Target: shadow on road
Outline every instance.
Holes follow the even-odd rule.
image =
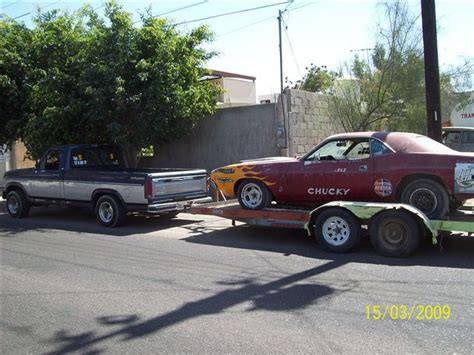
[[[136,234],[148,233],[152,232],[185,225],[192,223],[196,223],[196,220],[186,220],[186,214],[181,214],[177,219],[171,219],[159,217],[141,216],[128,216],[125,225],[119,228],[107,228],[98,224],[92,209],[42,206],[41,208],[32,208],[28,218],[18,219],[14,219],[9,216],[6,210],[5,201],[0,201],[0,237],[14,237],[16,234],[27,231],[45,232],[50,229],[84,233],[101,234],[121,237]]]
[[[443,240],[444,249],[433,246],[427,241],[416,254],[408,258],[390,258],[378,255],[372,248],[367,237],[363,238],[361,244],[350,253],[346,254],[337,254],[325,251],[319,248],[314,240],[301,230],[292,230],[263,227],[254,227],[247,225],[242,225],[226,229],[216,230],[210,229],[203,226],[190,225],[183,227],[191,232],[191,236],[183,240],[188,242],[208,245],[273,252],[288,255],[297,255],[311,258],[342,261],[347,263],[352,262],[404,266],[420,265],[425,266],[460,268],[474,269],[474,237],[452,236]]]
[[[344,262],[332,261],[308,270],[263,284],[259,284],[251,279],[245,279],[238,282],[232,282],[231,287],[214,295],[192,302],[187,303],[180,307],[167,313],[143,321],[136,315],[112,316],[103,316],[96,319],[101,326],[120,326],[119,329],[101,335],[91,331],[74,335],[65,330],[57,332],[52,342],[59,347],[50,354],[62,354],[77,351],[88,354],[102,352],[97,347],[106,340],[117,337],[121,337],[122,341],[128,341],[147,336],[167,328],[194,318],[220,313],[231,307],[251,300],[254,306],[246,311],[251,312],[257,310],[284,311],[304,308],[334,294],[345,291],[336,290],[325,285],[311,284],[294,284],[301,281],[334,269],[344,264]]]

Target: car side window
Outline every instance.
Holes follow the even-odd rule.
[[[449,146],[449,144],[455,144],[460,142],[461,140],[461,132],[459,131],[448,131],[450,132],[445,132],[445,134],[443,136],[443,143]]]
[[[377,139],[371,139],[370,144],[370,148],[372,156],[379,156],[393,153],[393,151],[389,148],[382,142]]]
[[[356,160],[365,159],[370,157],[370,149],[368,140],[341,139],[341,140],[330,141],[316,150],[304,160],[319,160],[323,161],[328,160],[333,160],[337,161],[344,160]]]
[[[60,169],[60,165],[62,154],[61,150],[52,150],[47,153],[47,154],[43,162],[42,167],[41,165],[42,170],[53,171],[59,170]]]

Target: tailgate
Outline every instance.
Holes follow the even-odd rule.
[[[181,199],[189,199],[207,195],[207,174],[199,174],[197,175],[187,175],[153,178],[154,192],[154,198],[160,200],[167,199],[174,199],[178,197]]]

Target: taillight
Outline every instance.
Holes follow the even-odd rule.
[[[145,180],[144,191],[144,195],[145,199],[153,199],[154,197],[154,185],[152,180],[147,180],[146,182]]]

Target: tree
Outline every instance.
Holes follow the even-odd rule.
[[[355,131],[381,129],[426,133],[426,115],[424,69],[421,26],[418,16],[411,14],[406,3],[398,2],[382,3],[383,15],[377,26],[377,33],[376,44],[367,57],[363,58],[356,56],[352,64],[346,64],[342,71],[352,79],[335,82],[333,102],[332,106],[335,116],[346,131]],[[471,79],[473,70],[472,63],[468,60],[460,67],[451,69],[440,73],[441,92],[443,117],[447,116],[455,101],[466,97],[455,95],[455,91],[466,88],[466,83],[473,84]]]
[[[392,128],[419,131],[424,123],[420,118],[424,113],[424,68],[421,44],[421,34],[417,26],[418,17],[411,15],[406,4],[399,2],[383,3],[384,17],[378,24],[378,34],[375,45],[370,54],[365,60],[356,55],[353,65],[346,65],[345,72],[351,77],[350,84],[342,85],[335,89],[336,94],[333,99],[333,108],[336,116],[346,131],[358,131],[379,128],[383,122]]]
[[[318,66],[312,63],[311,62],[310,68],[306,67],[306,73],[303,78],[294,82],[290,81],[286,78],[287,85],[294,89],[296,89],[320,93],[328,93],[333,86],[335,80],[338,76],[337,72],[329,71],[326,66]]]
[[[24,26],[20,24],[8,21],[0,21],[0,146],[3,144],[11,145],[11,143],[20,137],[21,129],[24,126],[26,118],[27,81],[27,75],[29,68],[27,61],[27,50],[31,40],[31,35],[29,30]]]
[[[219,88],[210,82],[200,80],[206,72],[204,65],[214,54],[201,49],[202,44],[213,39],[207,27],[198,27],[183,35],[165,19],[153,17],[149,11],[142,15],[143,27],[134,27],[131,14],[125,12],[115,1],[108,1],[105,10],[105,19],[101,18],[88,6],[73,14],[56,11],[38,13],[35,19],[35,26],[30,32],[31,39],[28,52],[19,56],[29,63],[26,77],[28,83],[25,93],[27,105],[17,111],[27,118],[25,124],[18,129],[31,155],[37,158],[49,145],[72,143],[115,143],[131,145],[136,149],[174,140],[190,132],[202,116],[214,113]]]

